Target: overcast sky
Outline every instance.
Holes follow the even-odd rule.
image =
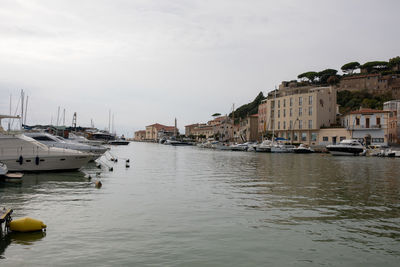
[[[14,109],[20,89],[24,89],[29,97],[27,124],[50,123],[51,116],[55,122],[58,107],[65,108],[67,125],[71,124],[73,111],[78,113],[78,125],[89,126],[91,118],[99,129],[103,129],[108,126],[108,113],[110,108],[114,115],[117,133],[132,135],[134,131],[156,122],[173,126],[175,116],[182,133],[185,125],[197,122],[207,122],[215,111],[224,114],[230,112],[233,102],[236,107],[253,100],[260,91],[268,92],[284,80],[295,79],[299,73],[312,70],[319,71],[328,68],[340,69],[343,64],[353,61],[387,60],[392,57],[400,55],[399,15],[400,1],[335,0],[330,1],[204,0],[59,0],[28,1],[0,0],[0,113],[8,113],[10,93],[13,95]]]

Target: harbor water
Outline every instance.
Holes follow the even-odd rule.
[[[398,266],[400,259],[400,158],[334,157],[328,154],[315,154],[305,155],[218,151],[189,147],[177,147],[147,143],[132,143],[128,146],[113,147],[111,152],[120,159],[117,163],[108,163],[114,166],[113,173],[105,169],[96,177],[97,167],[89,164],[83,171],[93,176],[90,182],[83,172],[26,174],[22,184],[0,184],[0,207],[13,208],[13,218],[28,216],[44,221],[48,227],[46,233],[20,234],[8,235],[0,240],[0,266],[322,266]],[[95,180],[101,180],[103,186],[98,190],[94,185]],[[126,168],[123,158],[130,158],[130,168]]]

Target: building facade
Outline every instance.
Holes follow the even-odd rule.
[[[162,137],[165,136],[172,136],[175,134],[179,134],[179,133],[178,129],[174,126],[167,126],[157,123],[145,127],[147,128],[146,129],[146,140],[157,141]]]
[[[252,115],[248,116],[239,123],[238,136],[239,142],[243,143],[246,142],[253,142],[258,140],[259,134],[258,132],[259,128],[258,118],[258,114],[254,114],[256,115]]]
[[[134,134],[134,140],[137,141],[142,141],[146,140],[146,130],[139,130],[141,131],[136,131]]]
[[[266,130],[270,133],[274,133],[275,137],[280,137],[292,142],[304,143],[310,145],[316,145],[318,141],[318,135],[319,129],[330,126],[336,123],[336,91],[334,87],[308,87],[283,88],[269,93],[266,103],[266,115],[267,113]]]
[[[391,112],[389,115],[389,119],[388,123],[389,133],[388,139],[389,144],[400,144],[400,100],[393,100],[384,103],[383,109]]]
[[[362,142],[366,145],[388,145],[388,124],[390,111],[369,109],[361,109],[356,111],[353,111],[346,115],[342,119],[342,125],[346,127],[351,133],[351,138],[356,139]]]

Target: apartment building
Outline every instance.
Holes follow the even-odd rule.
[[[239,142],[246,142],[250,141],[252,142],[257,141],[258,137],[259,137],[258,133],[259,127],[258,118],[258,114],[254,114],[254,115],[247,116],[247,117],[240,121],[239,126],[238,132],[238,136],[240,140]]]
[[[392,101],[385,102],[383,108],[384,110],[391,111],[389,115],[388,128],[388,140],[389,144],[400,144],[400,100],[390,100]]]
[[[136,131],[134,134],[134,140],[137,141],[142,141],[146,139],[146,130],[138,130],[140,131]]]
[[[311,145],[316,145],[318,141],[319,129],[331,126],[336,123],[336,89],[333,87],[297,87],[281,86],[279,90],[276,90],[269,93],[266,103],[266,114],[265,128],[270,133],[274,132],[275,136],[280,137],[295,142],[299,142]],[[259,124],[259,129],[264,126]]]

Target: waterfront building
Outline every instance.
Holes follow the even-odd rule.
[[[134,140],[137,141],[144,141],[146,138],[146,130],[138,130],[140,131],[136,131],[134,134]]]
[[[315,87],[309,86],[297,87],[290,84],[283,83],[278,90],[270,92],[266,101],[266,117],[265,128],[270,133],[274,132],[275,136],[285,139],[291,142],[302,143],[310,145],[317,145],[320,129],[336,124],[336,112],[337,108],[336,99],[336,89],[333,87]],[[264,126],[259,125],[259,129]]]
[[[385,102],[383,108],[385,110],[392,111],[389,115],[388,128],[388,139],[389,144],[400,144],[400,100],[390,100],[392,101]]]
[[[268,119],[267,114],[267,99],[264,99],[258,107],[258,139],[261,140],[263,135],[266,133],[267,127],[267,123]]]
[[[192,133],[196,140],[202,140],[214,137],[214,135],[213,126],[203,123],[204,124],[200,124],[192,130]]]
[[[366,145],[388,145],[388,124],[390,111],[385,110],[363,109],[353,111],[346,115],[342,119],[342,125],[351,132],[351,136],[353,139],[357,139],[362,142]]]
[[[333,128],[324,128],[319,130],[318,135],[318,146],[322,146],[325,147],[328,145],[336,144],[346,139],[350,139],[352,138],[351,133],[352,132],[344,127],[335,127]]]
[[[258,134],[258,130],[259,126],[258,121],[258,114],[254,114],[254,115],[247,116],[247,117],[240,121],[238,129],[238,134],[240,138],[240,142],[247,142],[251,141],[252,142],[257,141],[259,135]]]
[[[165,137],[169,137],[179,133],[179,130],[174,126],[167,126],[157,123],[145,127],[147,128],[146,129],[146,140],[151,141],[158,141],[160,138]]]
[[[194,136],[194,129],[199,126],[199,123],[194,123],[196,124],[186,125],[185,128],[185,135],[186,137],[193,136]]]

